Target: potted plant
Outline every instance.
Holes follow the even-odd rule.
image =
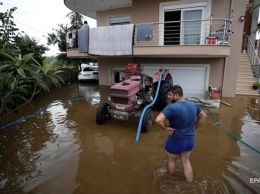
[[[256,90],[257,90],[260,85],[260,82],[257,81],[253,83],[253,89]]]

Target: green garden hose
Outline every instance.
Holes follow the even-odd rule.
[[[223,127],[222,128],[221,121],[218,121],[210,110],[205,103],[204,103],[199,99],[195,97],[191,97],[197,100],[198,102],[202,103],[203,107],[206,107],[207,111],[208,110],[215,122],[214,125],[217,125],[222,129],[228,134],[232,137],[239,141],[250,148],[258,153],[260,153],[260,150],[259,150],[247,143],[242,140],[241,139],[230,132]]]

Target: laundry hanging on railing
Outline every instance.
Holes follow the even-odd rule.
[[[153,38],[153,23],[143,23],[141,24],[137,24],[136,26],[137,40],[138,42],[147,41],[151,41]]]
[[[72,36],[72,32],[67,32],[66,35],[66,41],[67,49],[72,48],[73,48],[73,41]]]
[[[82,28],[84,29],[79,29],[78,32],[78,48],[79,52],[88,52],[89,50],[89,29],[87,28]]]
[[[127,24],[129,25],[107,26],[95,28],[91,28],[89,32],[89,54],[96,55],[110,56],[123,55],[132,55],[133,53],[133,39],[134,25],[132,24]]]

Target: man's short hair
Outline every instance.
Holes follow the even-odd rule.
[[[88,22],[86,21],[84,21],[84,24],[88,24]]]
[[[183,90],[181,86],[177,85],[172,85],[174,86],[169,87],[168,92],[172,92],[173,94],[177,94],[182,97],[183,95]]]

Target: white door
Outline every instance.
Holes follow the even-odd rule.
[[[197,67],[190,67],[192,66],[186,67],[179,67],[165,67],[163,68],[168,68],[173,79],[173,84],[176,85],[180,85],[183,89],[184,93],[184,97],[187,98],[195,97],[200,99],[204,99],[205,91],[206,91],[207,71],[207,67],[205,66]],[[143,66],[143,73],[148,75],[152,77],[159,69],[163,67],[164,66]]]

